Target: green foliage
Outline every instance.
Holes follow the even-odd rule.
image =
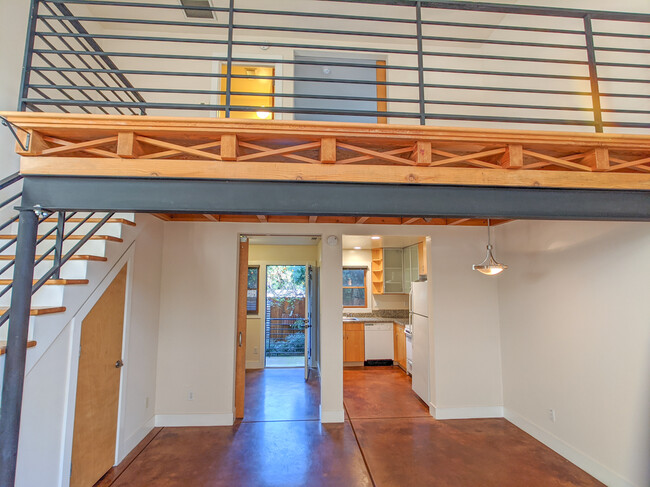
[[[248,289],[252,290],[253,289],[258,289],[259,267],[249,267],[248,270]]]
[[[298,303],[304,300],[306,295],[306,266],[293,266],[271,265],[267,267],[267,299],[274,298],[277,303],[286,302],[285,308],[291,317],[292,316]]]
[[[267,356],[289,356],[304,355],[305,339],[304,333],[296,333],[287,336],[284,340],[271,340],[266,351]]]

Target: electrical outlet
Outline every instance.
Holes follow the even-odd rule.
[[[548,409],[548,416],[551,422],[552,421],[554,424],[556,421],[556,414],[554,409]]]
[[[193,401],[194,399],[194,394],[191,390],[190,392],[188,392],[187,400],[189,401]]]

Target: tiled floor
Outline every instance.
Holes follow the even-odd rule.
[[[411,390],[409,378],[396,368],[348,368],[344,372],[344,401],[347,415],[344,424],[321,425],[318,421],[319,387],[317,376],[305,383],[302,369],[268,369],[247,372],[245,420],[231,427],[159,428],[152,432],[122,464],[111,471],[98,486],[174,486],[284,487],[299,486],[389,487],[432,486],[436,487],[603,486],[599,482],[503,419],[437,421],[429,416],[427,407]]]

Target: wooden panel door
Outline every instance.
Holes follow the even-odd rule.
[[[247,302],[248,278],[248,263],[249,245],[247,237],[241,237],[239,247],[238,293],[237,316],[236,353],[235,399],[235,406],[236,418],[240,419],[244,417],[245,391],[246,353]]]
[[[127,269],[125,265],[82,322],[81,337],[72,452],[71,478],[70,487],[86,487],[94,485],[114,464],[115,457],[121,362]]]

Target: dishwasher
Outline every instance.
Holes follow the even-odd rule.
[[[392,365],[394,353],[393,336],[393,322],[388,323],[365,323],[364,328],[365,350],[365,365]]]

